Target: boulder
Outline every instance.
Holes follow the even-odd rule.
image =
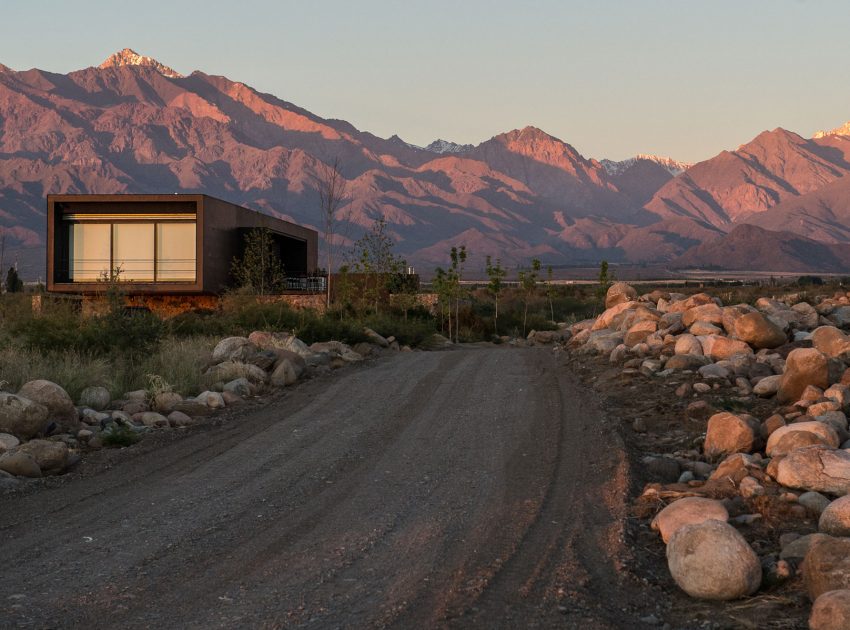
[[[753,594],[761,585],[762,571],[758,556],[734,527],[720,520],[707,520],[703,522],[680,527],[672,536],[668,544],[666,553],[670,572],[679,587],[692,597],[711,600],[731,600]]]
[[[704,446],[706,456],[710,459],[715,459],[722,456],[740,452],[749,453],[753,448],[760,426],[748,416],[740,416],[727,412],[722,412],[712,415],[708,422],[707,431]]]
[[[67,466],[69,459],[69,451],[68,446],[64,442],[36,439],[25,443],[20,446],[18,450],[31,456],[35,461],[42,473],[49,474],[57,474],[62,472]]]
[[[665,369],[676,370],[689,370],[694,371],[710,363],[710,359],[700,354],[677,354],[669,358],[665,365]]]
[[[257,346],[244,337],[228,337],[220,341],[215,347],[212,353],[212,363],[221,363],[227,361],[245,361],[258,350]]]
[[[224,401],[220,393],[212,391],[204,391],[195,397],[196,401],[207,406],[212,409],[220,409],[226,406]]]
[[[700,354],[673,354],[664,365],[664,369],[669,370],[697,370],[703,366],[709,364],[712,360]]]
[[[0,455],[0,470],[16,476],[28,477],[32,478],[41,477],[42,473],[34,457],[28,453],[20,451],[10,451]]]
[[[689,333],[696,336],[719,335],[723,333],[722,329],[714,324],[699,320],[698,320],[689,327]]]
[[[174,410],[175,406],[184,399],[179,393],[168,391],[170,392],[161,392],[154,397],[153,406],[155,409],[161,413],[167,414]]]
[[[850,536],[850,495],[846,495],[831,502],[823,511],[820,516],[818,527],[819,531],[825,534],[836,536]]]
[[[632,286],[624,282],[616,282],[609,287],[606,294],[605,303],[605,308],[608,309],[622,303],[634,301],[637,299],[637,292]]]
[[[771,375],[760,379],[753,387],[753,393],[761,397],[771,397],[777,393],[782,379],[782,375]]]
[[[767,348],[775,348],[787,342],[787,337],[783,329],[769,320],[759,312],[753,312],[741,316],[735,322],[735,329],[737,337],[758,349]]]
[[[0,432],[7,433],[21,439],[30,439],[45,429],[48,421],[48,410],[45,406],[32,401],[26,398],[5,392],[0,392]]]
[[[657,331],[657,325],[655,321],[649,320],[644,320],[636,323],[630,327],[624,336],[623,343],[629,348],[645,341],[647,337]]]
[[[265,371],[269,371],[275,363],[277,359],[277,355],[275,349],[268,349],[266,350],[261,350],[252,354],[244,360],[245,363],[249,363],[256,366]]]
[[[80,406],[88,407],[97,411],[101,411],[107,408],[111,400],[111,394],[107,388],[99,386],[91,386],[85,388],[80,395],[79,402]]]
[[[829,387],[829,370],[827,356],[815,348],[798,348],[791,351],[786,359],[785,370],[777,394],[778,402],[785,404],[795,402],[799,399],[804,389],[809,385],[813,385],[823,389]]]
[[[826,592],[843,589],[850,589],[850,538],[838,538],[824,535],[813,539],[806,554],[802,568],[805,586],[811,600],[815,601]]]
[[[820,326],[813,331],[811,336],[812,346],[819,351],[828,357],[833,358],[845,356],[850,356],[850,337],[842,331],[833,326]]]
[[[768,466],[767,471],[777,482],[786,487],[815,491],[842,496],[850,492],[850,453],[840,450],[836,450],[825,446],[816,445],[795,449],[782,458],[774,458]]]
[[[175,405],[174,411],[178,411],[192,417],[201,416],[206,416],[211,414],[213,410],[207,405],[195,400],[186,399],[180,402]]]
[[[782,544],[782,548],[779,555],[780,559],[789,560],[798,565],[802,563],[813,543],[818,540],[830,538],[829,536],[819,533],[815,533],[802,536],[797,536],[788,542]]]
[[[355,352],[347,345],[338,341],[328,341],[326,342],[318,342],[311,345],[310,350],[315,353],[323,353],[331,355],[333,357],[338,357],[349,363],[354,363],[363,361],[363,357],[359,354]]]
[[[605,310],[596,320],[590,330],[596,331],[608,328],[613,328],[617,318],[622,316],[624,312],[636,308],[639,304],[638,302],[631,301],[618,304]]]
[[[389,347],[389,343],[387,339],[370,328],[366,327],[362,330],[371,344],[377,345],[383,348]]]
[[[246,378],[242,377],[241,378],[235,379],[224,384],[223,388],[223,392],[229,392],[234,393],[244,398],[249,396],[252,394],[253,388],[252,384]]]
[[[195,424],[195,421],[191,417],[184,413],[179,411],[173,411],[168,415],[167,419],[170,425],[177,428],[187,427]]]
[[[850,306],[839,306],[832,311],[828,316],[828,319],[836,324],[837,326],[845,328],[850,326]]]
[[[48,421],[55,421],[62,432],[76,432],[79,428],[79,422],[78,413],[71,398],[63,388],[55,383],[45,380],[34,380],[26,383],[19,389],[18,396],[29,399],[46,407],[48,412]]]
[[[709,520],[728,521],[729,516],[727,510],[720,501],[699,497],[686,497],[669,504],[656,515],[651,524],[652,530],[660,532],[663,542],[668,543],[672,535],[683,526],[699,523]]]
[[[846,410],[850,409],[850,388],[845,384],[837,383],[832,385],[824,391],[824,397],[839,404],[839,408],[842,410]]]
[[[139,418],[144,426],[154,428],[166,428],[170,426],[168,419],[160,413],[148,411],[141,413]]]
[[[811,421],[796,422],[779,428],[772,432],[767,442],[766,453],[769,457],[785,455],[798,448],[819,444],[833,448],[837,448],[840,443],[839,437],[832,425],[813,420]]]
[[[804,507],[810,512],[819,516],[820,516],[830,503],[829,499],[821,493],[812,491],[808,491],[801,494],[798,498],[798,503]]]
[[[809,304],[805,302],[801,302],[792,306],[791,309],[798,315],[798,319],[797,323],[798,327],[807,330],[815,329],[818,326],[819,318],[817,311]]]
[[[586,351],[609,355],[623,340],[622,334],[616,331],[600,330],[591,332],[585,345]]]
[[[722,325],[727,334],[732,335],[736,335],[735,324],[738,318],[745,314],[757,311],[753,307],[743,304],[738,305],[723,307],[722,312]]]
[[[684,311],[682,317],[682,322],[684,326],[689,327],[696,321],[701,321],[717,325],[722,324],[723,318],[723,313],[721,307],[712,302],[690,308]]]
[[[683,334],[677,337],[674,349],[675,355],[703,355],[702,345],[695,335],[691,334]]]
[[[212,382],[228,382],[235,379],[243,377],[255,384],[264,384],[268,379],[268,375],[264,370],[253,364],[230,361],[225,361],[209,369],[207,375]]]
[[[278,363],[271,375],[270,382],[273,387],[284,387],[296,383],[299,377],[298,371],[294,363],[288,359],[281,359]]]
[[[707,335],[699,338],[702,345],[703,353],[714,361],[725,360],[738,353],[753,355],[753,350],[746,342],[719,335]]]
[[[7,433],[0,433],[0,452],[10,450],[16,447],[20,444],[20,440],[15,436],[11,434]]]
[[[839,589],[822,593],[815,601],[809,619],[809,630],[847,630],[850,626],[850,589]]]

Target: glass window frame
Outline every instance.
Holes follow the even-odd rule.
[[[115,243],[114,226],[125,224],[140,224],[151,225],[153,229],[153,237],[151,257],[153,264],[153,280],[125,280],[129,283],[144,284],[195,284],[198,280],[198,253],[197,232],[198,224],[197,219],[181,219],[174,220],[146,220],[142,219],[138,220],[129,219],[125,220],[71,220],[67,222],[68,227],[65,232],[68,243],[68,255],[69,273],[71,269],[71,262],[73,255],[71,235],[73,231],[73,226],[79,224],[86,224],[105,225],[109,226],[109,272],[113,271],[115,267]],[[195,240],[194,263],[191,279],[189,278],[174,280],[159,280],[159,262],[157,257],[159,224],[188,224],[194,227]],[[80,280],[74,280],[70,273],[68,279],[71,284],[86,284],[95,281],[90,279]]]

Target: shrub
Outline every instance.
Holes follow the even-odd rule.
[[[140,435],[128,427],[119,425],[112,425],[110,429],[101,433],[101,438],[103,445],[111,447],[127,447],[136,443],[141,439]]]

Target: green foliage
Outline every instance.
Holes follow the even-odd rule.
[[[523,292],[524,298],[523,327],[523,337],[527,332],[527,326],[529,302],[534,295],[537,289],[537,285],[541,268],[541,263],[539,259],[534,258],[530,269],[520,271],[518,275],[520,286]]]
[[[379,312],[380,305],[390,293],[393,283],[399,282],[398,276],[402,274],[407,262],[393,252],[395,243],[386,230],[386,222],[382,217],[375,220],[371,229],[354,244],[353,254],[354,260],[354,271],[364,276],[363,296],[366,303],[374,306],[375,313]]]
[[[129,447],[136,443],[141,439],[139,434],[128,427],[121,425],[114,424],[108,430],[101,433],[101,439],[103,444],[108,447]]]
[[[824,284],[824,279],[818,276],[808,275],[803,275],[798,278],[797,284],[801,286],[806,286],[817,285],[819,286]]]
[[[11,266],[8,270],[6,277],[5,284],[6,291],[9,293],[19,293],[23,291],[24,285],[23,281],[20,278],[15,267]]]
[[[499,299],[502,293],[503,285],[503,281],[507,274],[506,270],[501,267],[501,260],[497,258],[495,265],[492,263],[491,256],[486,256],[486,273],[488,277],[488,289],[493,297],[494,301],[494,313],[493,318],[494,334],[498,336]]]
[[[609,265],[607,260],[602,260],[600,264],[600,268],[598,277],[597,300],[599,303],[604,304],[605,298],[608,290],[613,282],[613,277],[609,270]]]
[[[438,295],[441,329],[443,331],[447,314],[449,339],[453,337],[456,342],[459,340],[460,302],[464,292],[461,284],[464,267],[467,257],[467,252],[464,244],[459,247],[453,246],[450,251],[450,266],[445,270],[439,267],[435,270],[435,276],[431,283]]]
[[[283,288],[285,283],[285,276],[283,264],[276,250],[272,233],[266,228],[254,228],[246,233],[244,239],[244,249],[242,257],[235,257],[231,264],[231,271],[239,287],[246,292],[256,295],[278,294]]]

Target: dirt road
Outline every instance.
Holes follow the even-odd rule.
[[[199,430],[155,448],[143,443],[124,452],[115,465],[92,465],[52,488],[0,499],[0,627],[168,628],[515,627],[637,628],[642,606],[617,565],[628,471],[620,439],[589,397],[547,349],[467,348],[441,353],[403,353],[329,377],[308,382],[262,406],[238,413],[219,426]]]

